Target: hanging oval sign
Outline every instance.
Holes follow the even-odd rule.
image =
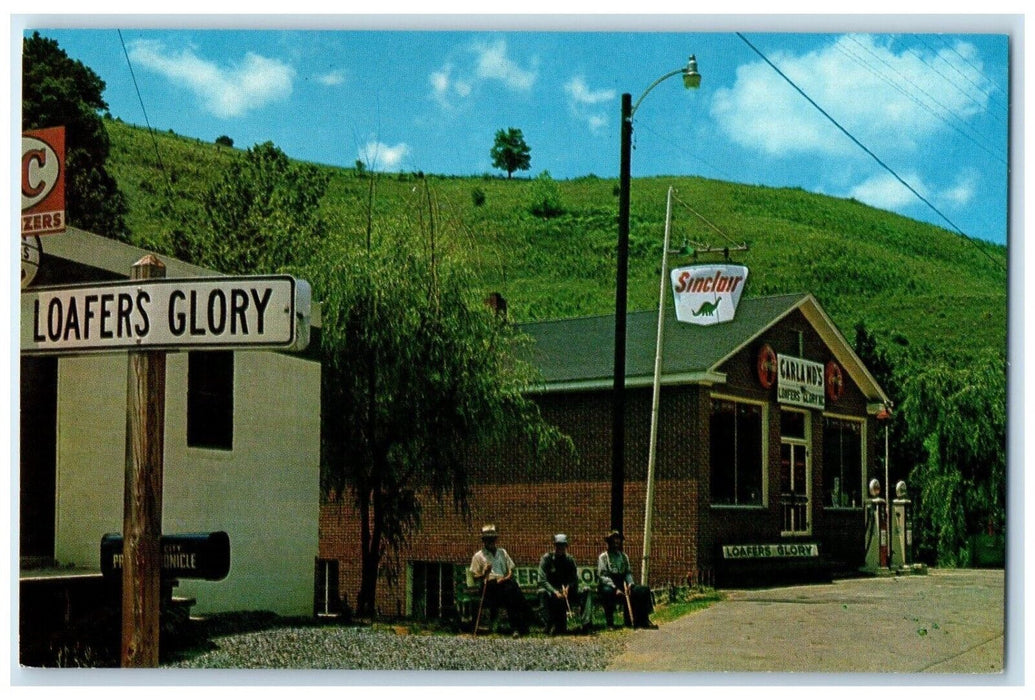
[[[845,385],[842,371],[838,363],[832,360],[826,364],[825,373],[826,395],[832,401],[837,401],[843,396],[845,389]]]
[[[778,364],[776,354],[769,344],[763,344],[759,350],[757,358],[757,367],[756,365],[758,380],[763,388],[769,389],[776,383],[777,377]]]
[[[38,236],[21,237],[21,288],[23,289],[29,286],[35,277],[39,267],[42,250],[41,240]]]

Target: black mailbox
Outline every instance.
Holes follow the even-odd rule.
[[[162,576],[170,578],[201,579],[213,581],[222,580],[228,575],[230,567],[230,541],[227,532],[219,531],[210,533],[196,533],[165,535],[161,536],[162,564],[161,568]],[[121,534],[109,533],[101,538],[101,572],[106,577],[122,574],[123,538]]]

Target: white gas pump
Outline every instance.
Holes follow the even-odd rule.
[[[907,484],[903,481],[899,481],[896,485],[896,497],[892,502],[891,540],[892,544],[890,566],[894,569],[902,569],[911,565],[912,532],[911,511],[911,502],[907,497]]]
[[[872,572],[888,567],[888,549],[889,543],[886,501],[880,497],[881,487],[879,480],[873,478],[869,483],[869,490],[870,498],[866,501],[865,558],[864,571]]]

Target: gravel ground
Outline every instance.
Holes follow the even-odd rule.
[[[534,636],[516,639],[492,635],[475,638],[468,634],[440,634],[400,633],[395,628],[325,626],[321,627],[285,627],[210,637],[207,649],[191,652],[185,659],[162,665],[167,668],[408,670],[464,670],[481,671],[504,670],[539,671],[603,671],[610,661],[624,650],[626,635],[622,632],[602,632],[594,635],[550,637]]]

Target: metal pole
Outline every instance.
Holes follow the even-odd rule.
[[[166,353],[162,351],[130,351],[128,361],[123,540],[122,618],[121,666],[128,668],[157,668],[159,659],[159,620],[161,593],[161,533],[166,365]],[[132,266],[130,280],[142,280],[166,277],[166,266],[155,256],[147,255]]]
[[[629,228],[632,117],[631,94],[623,93],[621,101],[620,188],[619,198],[615,321],[613,396],[611,515],[611,529],[623,531],[624,507],[625,398],[626,334]]]
[[[654,492],[654,476],[656,460],[656,447],[659,417],[660,389],[663,349],[664,317],[664,304],[667,276],[673,189],[671,186],[668,191],[667,200],[661,275],[660,276],[656,348],[654,370],[652,407],[648,465],[647,473],[643,544],[643,551],[641,565],[641,585],[648,585],[649,567],[649,559],[651,551],[652,519]]]
[[[892,491],[889,479],[889,438],[890,414],[885,422],[885,466],[886,502],[887,518],[888,540],[888,567],[891,568],[892,554],[892,547],[893,547],[891,534],[892,512]]]

